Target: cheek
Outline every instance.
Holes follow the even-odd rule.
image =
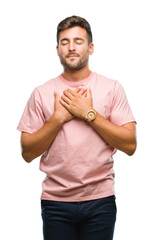
[[[86,51],[84,48],[83,52],[82,50],[80,54],[79,52],[80,56],[82,56],[82,58],[87,58],[89,56],[89,52],[87,48]]]
[[[68,49],[66,47],[64,48],[65,47],[59,49],[59,55],[64,57],[64,56],[68,54]]]
[[[83,49],[77,49],[76,47],[75,51],[78,55],[79,53],[79,57],[82,58],[85,56],[85,51],[81,50]]]
[[[82,46],[84,47],[79,47],[78,51],[83,55],[85,55],[89,53],[89,48],[86,46]]]
[[[66,59],[66,53],[63,52],[59,52],[59,57],[65,59]]]

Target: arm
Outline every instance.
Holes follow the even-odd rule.
[[[133,122],[120,126],[118,126],[112,123],[108,120],[104,118],[97,113],[96,119],[94,121],[90,122],[90,124],[103,139],[109,144],[115,148],[124,152],[128,155],[131,156],[135,152],[136,148],[136,142],[135,125]]]
[[[96,118],[94,121],[90,122],[89,123],[102,138],[109,144],[115,148],[116,148],[124,152],[129,155],[132,155],[135,151],[136,147],[136,143],[135,124],[133,123],[129,123],[122,126],[118,126],[114,124],[97,113]],[[61,100],[60,100],[64,107],[74,115],[82,119],[85,119],[86,114],[88,110],[93,109],[92,102],[92,95],[90,89],[87,90],[87,96],[84,95],[82,96],[75,92],[69,89],[66,91],[64,91],[64,95],[63,95]]]
[[[62,126],[64,122],[71,120],[73,117],[71,113],[70,113],[60,104],[59,99],[59,95],[55,93],[55,111],[51,118],[47,121],[43,127],[36,132],[31,134],[23,132],[21,136],[22,155],[26,162],[30,162],[37,157],[44,153],[49,147],[58,133]]]

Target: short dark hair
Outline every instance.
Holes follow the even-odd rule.
[[[93,39],[92,35],[91,28],[90,24],[83,18],[78,16],[72,15],[74,16],[68,17],[66,18],[59,23],[57,27],[57,42],[59,45],[59,35],[61,31],[77,26],[78,26],[85,29],[87,33],[88,38],[88,42],[89,44],[92,43]]]

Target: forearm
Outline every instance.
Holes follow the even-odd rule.
[[[36,132],[32,134],[23,133],[21,137],[22,153],[22,155],[26,162],[30,162],[34,159],[43,154],[50,146],[56,136],[61,128],[63,124],[56,116],[54,113],[47,123],[40,129]]]
[[[122,126],[118,126],[112,123],[97,113],[96,119],[93,121],[88,122],[102,138],[110,145],[124,152],[129,155],[131,155],[135,152],[136,146],[135,125],[134,123],[129,123]],[[88,111],[92,109],[93,109],[92,104],[92,97],[91,90],[87,88],[86,94],[87,92],[86,96],[85,94],[81,96],[77,93],[69,89],[65,91],[64,90],[64,94],[61,98],[61,104],[70,112],[75,116],[79,118],[87,120],[86,117]]]
[[[97,112],[97,116],[95,120],[89,123],[102,138],[109,144],[115,148],[116,148],[124,152],[129,155],[131,155],[135,152],[136,146],[135,126],[135,124],[133,123],[126,124],[122,126],[118,126],[112,123],[108,120],[104,118],[100,115]],[[131,125],[131,129],[130,127]]]

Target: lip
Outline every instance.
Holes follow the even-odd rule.
[[[70,56],[68,57],[69,59],[73,58],[77,58],[77,56]]]
[[[79,56],[76,54],[72,54],[71,56],[71,54],[66,57],[68,58],[75,58]]]

